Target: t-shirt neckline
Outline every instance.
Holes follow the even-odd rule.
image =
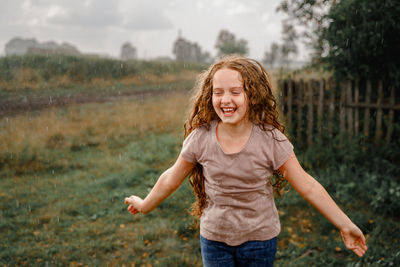
[[[251,133],[247,141],[247,142],[241,150],[237,152],[233,153],[226,153],[223,149],[221,145],[218,140],[216,131],[219,121],[213,121],[212,133],[214,142],[215,142],[222,153],[227,156],[234,156],[239,154],[246,150],[247,148],[250,144],[253,138],[254,133],[255,129],[254,130],[255,126],[256,125],[252,124],[252,128]]]

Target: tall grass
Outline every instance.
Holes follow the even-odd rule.
[[[183,94],[174,94],[168,97],[171,101],[149,101],[143,102],[139,100],[114,103],[93,103],[82,106],[74,105],[66,108],[43,111],[37,116],[27,115],[2,118],[0,122],[0,145],[2,149],[0,153],[0,162],[3,168],[9,168],[18,173],[29,171],[36,171],[51,166],[51,160],[44,157],[49,153],[54,153],[58,150],[79,150],[85,147],[105,147],[111,143],[125,142],[129,138],[141,137],[155,131],[159,133],[172,132],[177,133],[181,132],[183,123],[182,115],[186,107],[187,96]]]
[[[176,62],[163,62],[136,60],[124,61],[115,59],[77,56],[71,56],[53,55],[49,56],[41,55],[25,55],[23,56],[10,56],[0,58],[0,91],[5,91],[12,92],[24,90],[41,90],[46,89],[59,90],[63,88],[67,88],[79,86],[94,87],[98,89],[107,86],[111,86],[119,83],[126,86],[148,84],[185,82],[193,81],[195,75],[205,68],[205,65]]]

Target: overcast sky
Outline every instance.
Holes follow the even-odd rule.
[[[114,57],[118,57],[122,43],[129,42],[137,48],[139,58],[149,59],[161,56],[167,56],[174,57],[171,50],[180,30],[182,37],[192,42],[197,42],[203,50],[208,51],[214,56],[216,52],[214,47],[218,33],[222,29],[226,29],[234,33],[237,38],[243,38],[247,40],[250,49],[249,56],[256,59],[262,59],[265,49],[269,49],[272,42],[281,42],[281,22],[285,15],[274,11],[281,0],[140,0],[0,0],[0,54],[4,55],[4,46],[12,37],[33,38],[40,42],[53,40],[58,43],[67,42],[74,45],[83,53],[92,53],[107,54]],[[299,59],[306,58],[303,52]]]

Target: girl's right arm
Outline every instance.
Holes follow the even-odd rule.
[[[156,207],[179,187],[180,185],[196,164],[184,160],[180,155],[177,160],[173,166],[165,171],[159,178],[155,185],[147,196],[144,200],[137,196],[133,195],[129,197],[125,198],[125,204],[129,205],[127,210],[133,214],[135,214],[140,212],[145,214],[151,211]]]
[[[348,217],[337,205],[330,196],[321,184],[316,181],[313,177],[306,173],[299,163],[293,151],[289,158],[279,169],[282,174],[300,195],[304,198],[316,208],[341,231],[342,238],[346,246],[359,256],[363,256],[367,249],[365,237],[362,232]]]

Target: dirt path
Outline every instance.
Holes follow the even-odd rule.
[[[64,106],[75,104],[96,102],[98,103],[121,100],[124,99],[137,99],[142,100],[151,97],[170,94],[174,92],[186,92],[186,90],[178,89],[160,89],[158,90],[130,91],[125,92],[107,93],[103,92],[99,93],[89,92],[76,94],[68,96],[39,96],[27,98],[11,99],[13,98],[0,99],[0,118],[28,112],[40,110],[53,107]]]

